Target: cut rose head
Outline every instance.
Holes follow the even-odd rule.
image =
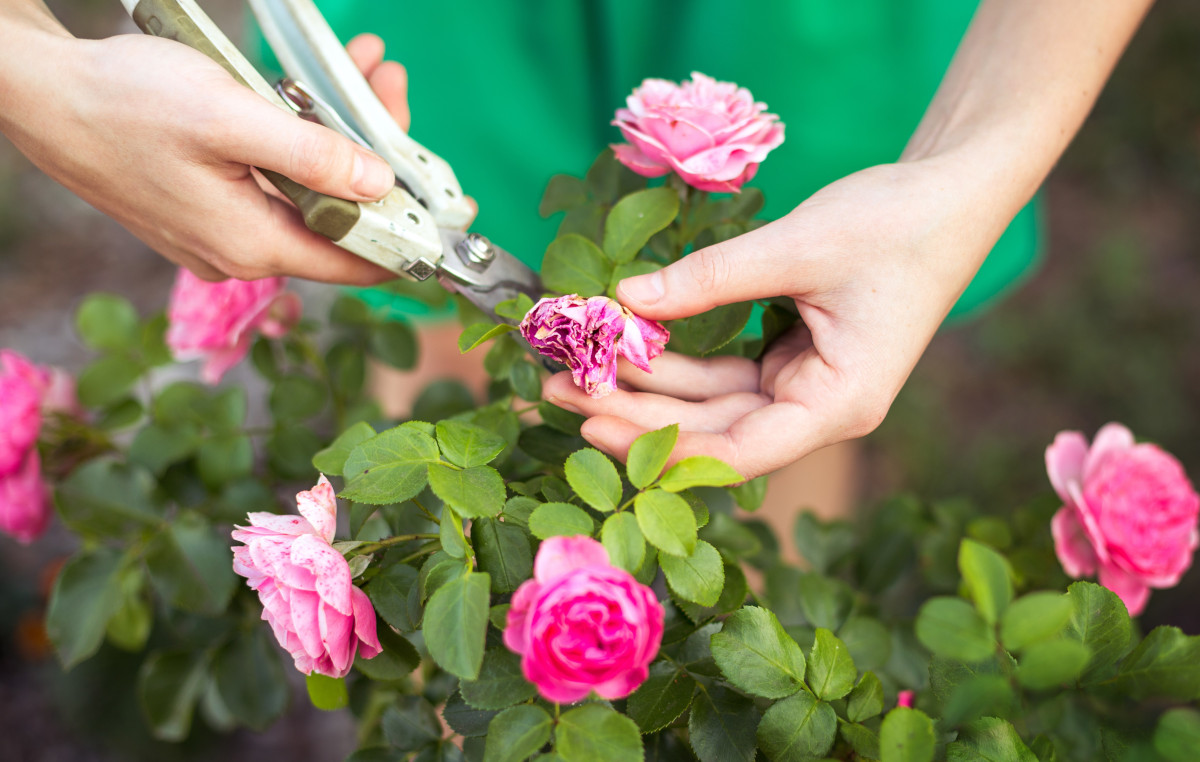
[[[299,516],[264,513],[249,513],[250,527],[236,527],[231,537],[245,545],[233,547],[235,573],[247,578],[249,587],[256,591],[264,608],[262,618],[270,624],[279,643],[293,656],[297,670],[308,675],[313,672],[337,678],[348,675],[356,653],[369,660],[382,650],[377,637],[375,612],[367,595],[352,583],[350,568],[344,556],[331,546],[336,526],[337,508],[333,488],[323,475],[314,489],[297,494]]]
[[[1135,617],[1144,609],[1151,589],[1175,586],[1191,564],[1200,536],[1196,528],[1200,510],[1200,498],[1179,462],[1154,444],[1137,444],[1128,428],[1112,422],[1101,429],[1090,447],[1081,432],[1061,432],[1045,453],[1049,479],[1064,504],[1051,521],[1056,553],[1066,572],[1074,578],[1098,574],[1100,583],[1117,594]]]
[[[752,178],[768,153],[784,141],[784,126],[775,114],[765,113],[766,105],[755,101],[749,91],[732,83],[718,81],[694,71],[692,79],[679,84],[661,79],[646,79],[627,99],[627,108],[619,109],[613,122],[621,131],[628,143],[613,146],[616,158],[632,171],[647,177],[655,177],[674,172],[691,186],[703,191],[736,192]]]
[[[230,279],[217,283],[207,282],[180,268],[172,291],[168,311],[169,324],[165,340],[177,361],[200,359],[204,361],[202,376],[206,383],[217,384],[225,372],[245,358],[256,332],[275,339],[285,334],[300,318],[300,303],[297,295],[284,291],[285,279],[280,277],[249,281]]]
[[[670,333],[660,323],[637,316],[612,299],[601,296],[585,298],[573,294],[561,297],[542,299],[530,310],[520,324],[520,330],[524,338],[541,354],[564,364],[570,369],[575,383],[594,399],[605,396],[616,389],[617,355],[623,356],[641,370],[650,372],[649,361],[661,355]]]
[[[522,672],[548,702],[574,703],[594,692],[606,700],[620,699],[632,693],[648,676],[648,666],[658,652],[663,633],[664,611],[652,591],[625,571],[610,564],[608,553],[598,541],[585,536],[553,537],[541,543],[535,562],[534,578],[523,583],[513,596],[503,640],[508,648],[522,656]]]

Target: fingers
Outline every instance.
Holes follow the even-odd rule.
[[[369,79],[377,66],[382,62],[385,50],[385,43],[379,36],[365,32],[354,37],[346,45],[346,51],[365,78]]]
[[[268,104],[248,89],[230,90],[228,101],[217,115],[204,126],[203,138],[211,142],[215,159],[235,162],[278,172],[305,186],[321,193],[357,201],[379,200],[391,190],[395,182],[393,171],[382,158],[327,128],[298,118]]]
[[[406,69],[401,65],[393,61],[384,61],[376,67],[368,79],[370,85],[387,110],[403,131],[408,132],[411,125],[411,115],[407,99],[408,79]]]
[[[731,240],[699,250],[654,273],[624,279],[617,287],[617,299],[642,317],[665,320],[691,316],[725,304],[782,295],[790,293],[789,281],[780,275],[787,270],[781,268],[775,247],[779,246],[778,237],[768,225]]]
[[[618,378],[642,391],[668,395],[682,400],[701,401],[720,395],[738,392],[759,393],[759,365],[752,360],[731,356],[719,356],[708,358],[695,358],[668,351],[652,362],[652,373],[646,373],[622,358],[618,359]]]

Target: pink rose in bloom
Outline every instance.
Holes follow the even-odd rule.
[[[616,158],[632,171],[647,177],[657,177],[673,171],[692,187],[705,191],[736,192],[755,175],[760,162],[784,141],[784,126],[774,114],[765,113],[766,105],[755,101],[749,91],[732,83],[720,82],[694,71],[691,80],[680,84],[660,79],[646,79],[627,99],[627,108],[618,110],[612,124],[618,127],[629,144],[613,145]]]
[[[535,561],[534,578],[523,583],[513,596],[503,640],[509,649],[521,655],[524,677],[535,685],[544,699],[559,703],[570,703],[582,700],[593,692],[605,699],[621,699],[636,689],[648,677],[648,666],[658,652],[663,632],[664,611],[651,590],[627,572],[610,564],[608,553],[598,541],[584,536],[550,538],[541,544]]]
[[[231,537],[245,545],[233,547],[233,570],[248,579],[248,586],[257,591],[264,608],[262,618],[269,622],[279,643],[292,654],[297,669],[304,674],[315,672],[339,679],[350,671],[356,651],[366,660],[375,657],[381,649],[377,636],[375,612],[367,595],[353,584],[349,567],[345,557],[331,546],[336,527],[337,506],[332,486],[323,474],[314,489],[297,494],[299,516],[258,512],[248,514],[250,527],[236,527]]]
[[[18,353],[6,349],[0,351],[0,477],[22,468],[35,444],[41,427],[42,417],[41,409],[43,391],[48,381],[47,374]]]
[[[217,384],[225,372],[246,356],[256,331],[274,339],[284,335],[300,317],[300,302],[296,295],[284,291],[285,278],[279,277],[250,281],[230,279],[217,283],[206,282],[182,267],[178,273],[172,292],[168,309],[169,324],[166,341],[176,359],[182,361],[197,359],[205,360],[201,375],[206,383]]]
[[[1151,589],[1175,586],[1192,562],[1192,557],[1200,539],[1197,529],[1200,499],[1177,459],[1152,444],[1137,444],[1128,428],[1113,422],[1101,428],[1090,448],[1081,432],[1060,432],[1045,454],[1049,479],[1064,504],[1051,521],[1056,553],[1066,572],[1076,578],[1098,573],[1100,583],[1117,594],[1134,617],[1143,611]]]
[[[21,542],[27,544],[38,538],[47,528],[50,518],[48,490],[41,477],[40,460],[36,449],[31,449],[20,465],[13,471],[0,475],[0,530]]]
[[[575,384],[595,399],[604,397],[616,388],[616,355],[622,355],[642,371],[651,372],[649,361],[661,355],[670,334],[661,323],[637,316],[612,299],[602,296],[583,298],[575,294],[556,298],[543,298],[530,310],[520,324],[521,335],[540,353],[564,364],[571,370]]]

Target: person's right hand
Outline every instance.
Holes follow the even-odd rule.
[[[38,52],[32,61],[28,49],[17,72],[4,72],[5,103],[0,126],[16,146],[47,174],[114,219],[162,255],[205,279],[253,279],[284,274],[319,281],[366,285],[396,277],[308,230],[292,205],[261,188],[252,167],[277,171],[316,191],[356,201],[378,200],[394,186],[394,174],[384,161],[331,130],[285,112],[242,85],[209,58],[177,42],[146,36],[121,36],[92,41],[39,32],[21,42]],[[350,43],[351,54],[391,112],[407,127],[406,78],[399,64],[382,63],[382,42],[366,35]]]

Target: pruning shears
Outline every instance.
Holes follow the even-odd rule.
[[[193,0],[121,0],[142,32],[179,41],[209,56],[243,84],[282,109],[319,122],[380,155],[391,165],[398,185],[380,202],[360,203],[320,194],[272,171],[262,172],[300,211],[307,226],[346,250],[408,279],[422,281],[435,276],[446,289],[460,294],[498,322],[514,323],[515,319],[496,315],[496,305],[524,294],[535,301],[544,293],[540,279],[532,269],[479,233],[465,231],[474,213],[449,164],[404,133],[378,99],[312,0],[247,0],[287,76],[272,87]]]

